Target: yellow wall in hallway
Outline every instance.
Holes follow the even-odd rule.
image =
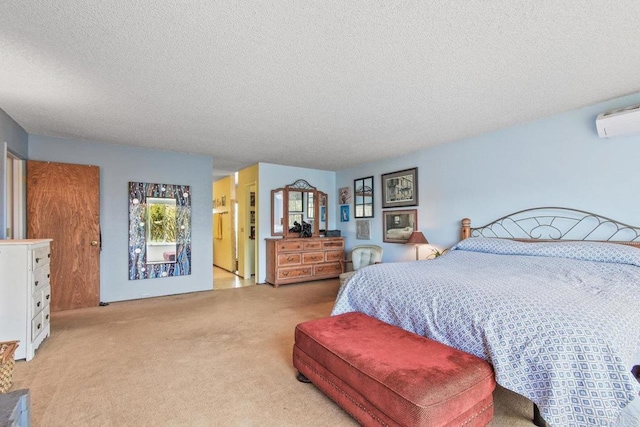
[[[234,244],[232,206],[233,200],[232,196],[233,194],[232,187],[234,184],[232,176],[228,176],[213,183],[213,187],[214,213],[212,218],[213,224],[213,264],[226,270],[231,271],[235,270]]]

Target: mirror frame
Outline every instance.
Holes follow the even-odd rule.
[[[298,179],[293,183],[284,187],[278,188],[271,191],[271,236],[282,236],[285,238],[299,238],[301,233],[289,231],[288,223],[289,211],[289,192],[293,191],[313,194],[313,217],[307,216],[308,218],[313,219],[312,237],[319,237],[319,224],[322,219],[320,216],[321,209],[320,208],[321,204],[325,206],[324,213],[324,222],[326,227],[328,223],[328,210],[326,206],[327,194],[317,190],[316,187],[312,186],[304,179]],[[282,232],[275,231],[276,211],[275,195],[282,191],[282,218],[280,219],[282,223]],[[303,196],[303,211],[307,205],[308,199]]]
[[[354,218],[374,218],[374,176],[369,177],[360,178],[354,180]],[[365,197],[369,197],[369,194],[371,199],[371,215],[366,215],[366,206],[370,204],[365,202]],[[362,214],[358,216],[358,207],[360,206],[362,210]]]
[[[191,274],[191,196],[190,187],[186,185],[174,185],[155,183],[129,182],[129,280],[134,280],[189,275]],[[176,202],[177,236],[175,261],[164,263],[147,264],[146,220],[147,198],[175,198]]]

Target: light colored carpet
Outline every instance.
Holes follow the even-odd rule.
[[[329,315],[338,289],[337,279],[275,288],[263,285],[115,303],[108,306],[55,313],[52,319],[52,335],[44,343],[30,362],[17,362],[14,373],[14,389],[27,388],[31,390],[32,421],[34,426],[351,426],[356,423],[343,411],[314,387],[297,381],[291,359],[294,326],[300,322]],[[491,426],[531,426],[532,406],[527,399],[503,389],[495,391],[496,415]]]

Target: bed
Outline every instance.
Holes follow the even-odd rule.
[[[640,386],[632,371],[640,362],[640,229],[588,212],[559,208],[535,208],[505,216],[483,227],[471,228],[469,219],[463,220],[462,240],[444,255],[433,260],[379,264],[359,270],[340,289],[332,314],[358,311],[483,358],[493,364],[498,384],[530,399],[541,417],[536,420],[537,425],[566,426],[615,425],[640,426]]]

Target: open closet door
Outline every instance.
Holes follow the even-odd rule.
[[[100,254],[99,197],[99,167],[93,166],[35,161],[27,161],[27,238],[53,238],[51,246],[51,311],[59,311],[99,305]]]

